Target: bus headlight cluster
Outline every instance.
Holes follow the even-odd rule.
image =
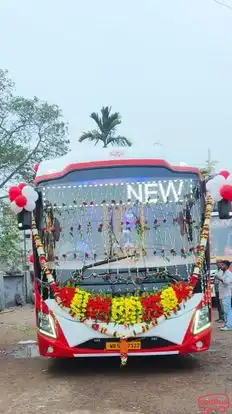
[[[196,311],[194,322],[193,331],[194,334],[197,334],[205,330],[211,326],[209,310],[208,306],[204,306]]]
[[[43,313],[44,312],[38,311],[37,314],[37,325],[39,329],[39,331],[43,334],[53,338],[56,338],[56,331],[54,321],[51,315]]]

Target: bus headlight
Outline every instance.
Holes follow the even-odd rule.
[[[50,336],[48,337],[56,338],[56,331],[54,321],[51,315],[43,313],[44,312],[39,311],[37,314],[37,325],[39,329],[39,331],[45,335]]]
[[[203,331],[211,326],[210,319],[209,309],[208,306],[204,306],[196,311],[194,322],[193,331],[194,334],[197,334]]]

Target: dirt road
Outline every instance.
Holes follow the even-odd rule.
[[[118,359],[72,360],[54,361],[37,358],[24,359],[0,358],[0,413],[9,414],[49,413],[54,414],[66,413],[71,414],[98,414],[108,412],[114,414],[136,413],[153,414],[194,414],[199,412],[197,402],[198,398],[204,394],[221,393],[227,393],[232,403],[232,332],[221,332],[215,325],[214,332],[214,338],[211,350],[205,353],[186,357],[156,358],[129,359],[126,369],[120,369]],[[21,340],[34,339],[33,320],[33,311],[30,307],[4,314],[0,314],[0,348],[5,350],[13,347]]]

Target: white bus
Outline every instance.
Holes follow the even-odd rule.
[[[154,149],[134,146],[130,148],[116,149],[89,147],[80,144],[77,150],[61,158],[42,162],[39,167],[35,181],[39,197],[35,214],[34,237],[35,271],[35,304],[37,316],[38,342],[41,355],[52,357],[103,357],[118,356],[125,352],[132,356],[183,354],[208,350],[210,345],[211,329],[210,299],[208,293],[210,260],[207,246],[199,280],[192,296],[188,298],[188,281],[195,264],[200,241],[200,230],[204,220],[205,206],[205,187],[198,169],[186,166],[176,167],[152,156]],[[59,292],[59,300],[50,288],[53,277]],[[43,273],[45,259],[43,249],[46,257],[48,269]],[[127,338],[127,348],[122,347],[123,338]]]

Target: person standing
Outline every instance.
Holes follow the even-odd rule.
[[[223,272],[223,275],[216,275],[215,278],[217,278],[221,283],[222,281],[221,289],[219,293],[220,298],[222,299],[224,314],[225,326],[220,329],[223,331],[232,331],[232,308],[231,304],[232,282],[232,274],[231,270],[229,270],[231,264],[228,260],[223,260],[221,263],[220,267]]]
[[[220,322],[218,323],[224,322],[224,313],[223,309],[222,298],[219,297],[221,296],[222,282],[216,277],[215,276],[214,282],[215,292],[216,304],[218,312],[218,319],[215,320],[215,322]],[[222,262],[218,260],[216,263],[218,271],[217,272],[218,277],[223,276],[223,272],[221,268],[221,264]]]

